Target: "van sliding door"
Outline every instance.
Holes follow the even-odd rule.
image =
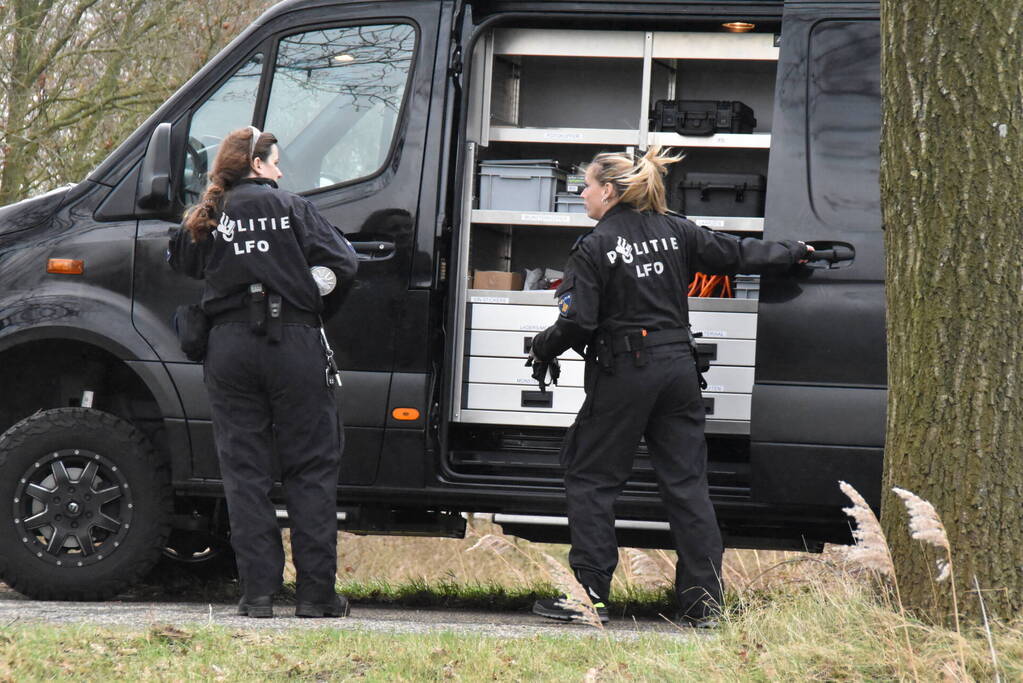
[[[884,262],[879,190],[880,76],[880,40],[877,4],[788,0],[784,11],[764,232],[765,239],[801,239],[820,249],[835,248],[845,259],[823,268],[806,268],[796,277],[765,277],[761,283],[751,430],[752,496],[759,502],[834,505],[848,502],[838,489],[838,479],[850,482],[871,501],[878,502],[885,420],[886,392]]]

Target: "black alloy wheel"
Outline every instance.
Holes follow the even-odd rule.
[[[169,536],[172,507],[169,467],[139,430],[119,417],[93,409],[65,408],[40,412],[18,423],[0,437],[0,578],[16,590],[36,599],[96,600],[111,597],[141,579],[158,560]]]
[[[131,486],[115,463],[92,451],[77,449],[64,449],[39,458],[19,479],[14,496],[14,523],[23,544],[41,560],[59,566],[84,566],[101,561],[117,549],[130,529],[133,507]]]

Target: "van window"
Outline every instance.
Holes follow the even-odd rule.
[[[813,28],[810,39],[810,80],[808,92],[808,142],[811,200],[814,211],[821,221],[842,228],[879,230],[881,226],[879,177],[879,150],[881,115],[880,84],[880,35],[877,21],[836,20],[821,22]]]
[[[384,166],[389,155],[413,60],[416,30],[408,24],[345,27],[320,30],[289,36],[279,43],[264,128],[277,136],[280,143],[282,177],[280,184],[290,190],[300,192],[342,183],[375,174]]]
[[[216,154],[220,141],[229,133],[252,122],[263,61],[263,54],[254,54],[196,110],[191,118],[185,156],[182,187],[184,203],[189,206],[197,202],[206,185],[208,171]]]

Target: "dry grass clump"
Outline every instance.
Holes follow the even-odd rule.
[[[1023,626],[1019,623],[985,623],[976,627],[948,629],[908,616],[903,608],[890,551],[878,520],[863,497],[845,483],[840,486],[853,503],[846,511],[856,523],[853,547],[828,546],[822,554],[747,550],[727,550],[723,567],[727,609],[714,639],[697,639],[686,657],[686,672],[699,672],[699,677],[680,672],[678,680],[917,680],[930,681],[1023,680]],[[391,580],[438,577],[471,582],[486,577],[517,585],[552,584],[567,593],[578,585],[565,565],[566,546],[530,543],[505,536],[487,519],[470,519],[467,539],[341,538],[341,565],[350,574],[384,571]],[[613,584],[612,601],[639,591],[662,590],[667,608],[674,571],[674,552],[624,548]],[[941,519],[932,505],[909,491],[895,490],[906,504],[912,537],[943,551],[935,577],[935,589],[954,590],[951,548]],[[590,668],[602,677],[612,670],[605,664]],[[581,590],[578,608],[584,609],[586,596]]]
[[[464,583],[485,581],[510,587],[549,583],[550,579],[543,567],[525,551],[531,547],[547,553],[560,560],[567,560],[568,546],[559,544],[530,543],[516,537],[504,535],[500,527],[492,523],[487,516],[475,516],[468,519],[466,539],[383,536],[359,536],[341,532],[338,541],[338,576],[341,581],[367,581],[376,580],[397,583],[413,579],[431,581],[440,580]],[[807,565],[834,562],[834,549],[830,545],[823,555],[799,552],[727,549],[722,569],[725,585],[750,586],[762,588],[799,583],[808,577]],[[612,584],[612,591],[625,593],[639,589],[662,589],[672,586],[676,560],[674,551],[621,548],[619,565]]]
[[[686,660],[686,669],[706,664],[701,671],[702,680],[821,681],[885,681],[908,680],[931,681],[997,681],[998,669],[991,658],[983,629],[976,629],[959,637],[954,631],[908,619],[877,593],[875,580],[866,573],[836,566],[813,565],[820,569],[813,578],[795,588],[770,591],[770,598],[749,609],[727,614],[718,638],[698,641],[699,652]],[[999,651],[1004,680],[1023,680],[1023,631],[1004,625],[994,631],[994,647]],[[698,680],[682,675],[679,680]],[[948,677],[955,671],[959,677]]]

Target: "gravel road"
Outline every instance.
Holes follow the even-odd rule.
[[[157,601],[55,602],[30,600],[0,584],[0,628],[20,623],[91,624],[143,630],[155,624],[192,627],[212,624],[233,629],[271,631],[300,628],[332,628],[394,633],[425,633],[445,631],[505,638],[519,638],[537,635],[565,635],[585,637],[601,635],[597,629],[582,625],[551,622],[524,612],[471,611],[451,609],[398,609],[386,606],[354,604],[350,617],[343,619],[301,619],[294,617],[294,605],[280,605],[275,608],[276,619],[252,619],[236,616],[234,604]],[[612,621],[608,628],[614,639],[629,640],[644,634],[655,633],[671,637],[707,637],[711,634],[678,628],[663,620],[629,618]]]

